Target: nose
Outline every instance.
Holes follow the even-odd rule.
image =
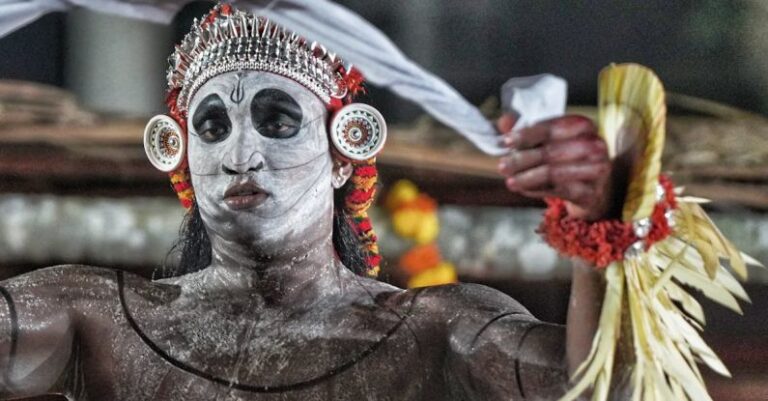
[[[225,174],[232,175],[245,174],[249,172],[257,172],[265,168],[265,160],[258,135],[255,135],[247,130],[246,127],[240,127],[239,132],[235,132],[237,140],[233,142],[227,156],[225,156],[222,162],[222,170]]]
[[[260,161],[254,165],[250,163],[237,164],[231,163],[226,163],[222,164],[222,170],[224,174],[231,175],[237,175],[244,174],[250,172],[258,172],[264,168],[264,161]]]

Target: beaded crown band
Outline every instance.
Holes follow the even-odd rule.
[[[196,18],[191,29],[170,57],[167,78],[169,90],[181,89],[176,103],[179,111],[186,112],[191,98],[206,81],[223,73],[241,70],[253,70],[269,72],[290,78],[302,84],[328,104],[334,99],[342,99],[348,94],[348,87],[342,60],[315,42],[309,44],[297,34],[273,23],[266,18],[231,8],[227,5],[219,5],[212,15],[216,16],[200,23]]]

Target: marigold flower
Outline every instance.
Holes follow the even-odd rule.
[[[455,283],[458,281],[457,273],[453,265],[449,262],[442,262],[436,267],[424,271],[411,277],[407,283],[409,288],[423,287],[446,284]]]
[[[441,256],[438,247],[433,243],[426,245],[418,246],[411,249],[409,251],[402,255],[399,261],[399,265],[404,271],[410,275],[414,275],[437,266],[441,261]]]

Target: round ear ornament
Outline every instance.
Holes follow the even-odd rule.
[[[372,158],[383,148],[387,134],[387,127],[384,118],[374,107],[361,103],[351,103],[339,109],[332,119],[330,127],[330,138],[337,151],[344,157],[354,161],[362,161]]]
[[[182,129],[174,119],[166,115],[157,115],[150,120],[145,128],[143,141],[146,154],[152,165],[159,170],[165,172],[170,172],[176,170],[181,164],[183,160],[185,152],[185,141]]]

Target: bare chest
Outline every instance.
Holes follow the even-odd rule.
[[[303,311],[264,308],[243,298],[235,302],[196,304],[167,302],[165,293],[133,295],[123,291],[121,298],[124,320],[113,333],[99,359],[111,361],[110,375],[84,373],[85,383],[91,377],[100,377],[103,385],[90,388],[88,392],[121,400],[212,400],[270,400],[421,399],[426,389],[435,394],[442,392],[434,388],[439,374],[439,355],[424,344],[409,327],[407,309],[396,310],[370,302],[336,302],[335,307],[323,306]]]

